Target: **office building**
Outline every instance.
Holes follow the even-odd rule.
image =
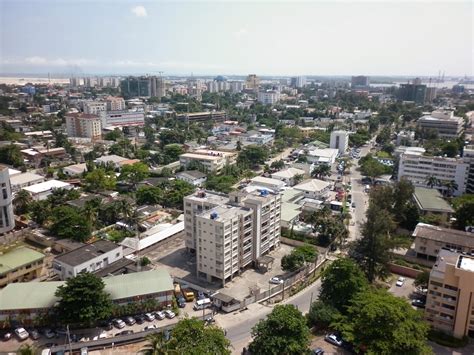
[[[211,111],[209,112],[198,112],[182,114],[178,114],[177,117],[178,120],[191,123],[198,122],[204,122],[208,121],[219,122],[223,122],[227,119],[227,115],[225,111]]]
[[[369,87],[370,83],[370,80],[368,76],[352,76],[351,79],[351,88],[365,88]]]
[[[291,86],[295,88],[302,88],[306,86],[306,77],[302,76],[298,76],[296,77],[292,77],[291,80]]]
[[[15,223],[12,202],[12,193],[10,179],[9,168],[3,165],[0,165],[0,187],[1,191],[0,200],[0,234],[8,232],[14,229]]]
[[[421,186],[428,187],[428,178],[432,176],[439,180],[442,185],[434,187],[442,192],[447,192],[448,188],[442,184],[445,182],[455,181],[457,185],[457,189],[452,192],[456,196],[463,194],[466,190],[468,173],[469,169],[469,164],[465,163],[462,159],[456,158],[435,157],[403,153],[400,157],[398,173],[398,181],[404,178],[410,181],[416,186]]]
[[[265,105],[272,105],[277,103],[280,99],[280,93],[277,91],[269,90],[271,91],[259,91],[258,93],[257,100],[261,103]]]
[[[104,112],[106,111],[107,107],[107,106],[106,102],[98,101],[84,101],[83,103],[82,101],[83,112],[86,114],[95,115],[99,116]]]
[[[421,130],[425,132],[430,131],[435,131],[438,135],[439,138],[458,138],[462,134],[464,125],[464,121],[462,117],[454,116],[454,112],[449,110],[436,110],[429,115],[423,116],[418,119],[418,125]]]
[[[468,335],[473,337],[474,333],[474,305],[473,301],[474,293],[474,258],[470,255],[444,249],[441,249],[436,262],[431,271],[424,317],[427,322],[434,328],[447,333],[455,337],[461,338]]]
[[[345,154],[348,148],[349,140],[349,135],[347,131],[332,131],[330,135],[330,148],[339,150],[339,154]]]
[[[468,145],[464,147],[463,152],[463,161],[467,164],[469,165],[468,172],[467,181],[466,192],[472,194],[474,194],[474,145]]]
[[[149,77],[144,76],[138,77],[131,76],[121,80],[120,87],[122,95],[127,98],[134,97],[151,97],[151,81]]]
[[[101,134],[102,126],[100,117],[92,114],[75,113],[73,114],[66,114],[66,123],[67,133],[69,137],[91,138],[91,140],[101,139]]]
[[[77,276],[81,272],[90,272],[92,273],[107,267],[109,265],[123,258],[123,253],[122,246],[106,240],[99,240],[91,244],[87,244],[82,247],[73,250],[56,257],[53,262],[53,270],[58,275],[61,280],[66,280],[69,278]]]
[[[190,164],[200,165],[204,168],[209,172],[220,173],[223,168],[227,165],[235,164],[236,160],[236,155],[235,153],[220,151],[202,150],[198,150],[191,153],[187,153],[180,155],[180,163],[182,167],[188,168]]]
[[[249,74],[246,79],[246,83],[245,85],[246,89],[251,90],[255,92],[257,92],[259,88],[260,80],[257,76],[256,74]]]
[[[402,101],[411,101],[417,104],[424,104],[426,99],[426,95],[427,87],[426,85],[418,84],[401,84],[398,93],[398,99]]]
[[[199,191],[195,194],[185,197],[184,201],[185,209],[185,221],[186,243],[187,248],[196,252],[197,262],[197,273],[199,277],[206,277],[208,281],[219,280],[224,284],[248,266],[257,263],[263,255],[280,245],[280,218],[281,198],[279,194],[263,189],[252,188],[245,192],[238,192],[232,193],[228,196],[206,191]]]
[[[19,247],[0,254],[0,289],[11,283],[30,281],[41,276],[43,269],[43,262],[45,255],[37,251],[27,247]]]
[[[108,96],[105,101],[106,103],[106,110],[109,111],[124,111],[126,108],[125,100],[120,97]]]
[[[121,127],[140,126],[144,126],[145,122],[145,116],[144,112],[140,111],[108,111],[105,115],[101,116],[102,125],[105,129],[105,127]]]

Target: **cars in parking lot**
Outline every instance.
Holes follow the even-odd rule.
[[[136,321],[133,317],[129,316],[126,316],[124,319],[125,323],[130,326],[135,324],[136,322]]]
[[[12,337],[12,333],[8,332],[7,332],[5,333],[4,333],[2,337],[3,341],[7,341],[11,339]]]
[[[119,336],[132,334],[134,333],[133,330],[125,330],[121,332],[115,334],[115,336]]]
[[[44,336],[48,339],[50,339],[54,337],[55,337],[56,334],[55,333],[52,329],[48,328],[45,328],[43,331]]]
[[[154,321],[155,319],[155,315],[152,313],[146,313],[145,315],[145,319],[150,322]]]
[[[403,277],[399,277],[397,281],[396,280],[396,285],[397,287],[401,287],[403,286],[406,279]]]
[[[100,323],[100,326],[106,330],[111,330],[113,329],[113,325],[111,321],[104,321]]]
[[[25,340],[29,337],[29,333],[22,327],[19,327],[14,330],[15,335],[17,336],[20,341]]]
[[[319,347],[317,348],[312,350],[311,355],[324,355],[325,353],[323,349]]]
[[[329,333],[331,334],[327,334],[324,339],[328,342],[339,347],[341,347],[343,343],[343,340],[341,336],[335,333]]]
[[[186,304],[186,302],[185,298],[181,296],[177,298],[177,303],[179,308],[185,308]]]
[[[38,340],[40,338],[40,334],[39,333],[36,329],[31,329],[29,332],[30,337],[34,340]]]
[[[272,277],[269,281],[269,283],[274,284],[281,284],[285,281],[282,278],[278,277],[274,276],[276,277]]]
[[[115,327],[119,329],[123,329],[126,325],[125,322],[121,319],[117,319],[119,318],[115,319],[112,322]]]
[[[420,308],[425,308],[426,304],[426,302],[421,299],[415,299],[410,303],[414,306]]]
[[[204,292],[200,291],[198,291],[198,300],[204,299],[207,298]]]
[[[173,311],[169,310],[165,310],[164,312],[166,317],[167,318],[171,319],[175,317],[176,315]]]
[[[146,326],[144,329],[144,331],[147,331],[157,329],[157,328],[156,326],[152,324],[153,325]]]
[[[161,320],[165,319],[166,316],[164,312],[162,311],[158,311],[154,312],[154,314],[156,318],[156,319]]]
[[[136,323],[139,324],[143,324],[145,321],[145,316],[141,314],[136,316],[135,317]]]

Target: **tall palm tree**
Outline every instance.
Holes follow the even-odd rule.
[[[433,175],[429,175],[425,180],[426,185],[427,185],[431,188],[435,187],[440,185],[440,180],[436,177]]]
[[[30,193],[27,191],[23,189],[16,193],[16,194],[13,200],[13,204],[15,208],[15,214],[19,215],[27,213],[33,200]]]
[[[172,355],[179,353],[173,349],[173,342],[165,339],[164,333],[156,333],[154,334],[149,334],[146,338],[148,342],[139,352],[139,354],[146,355]]]
[[[448,196],[452,196],[455,190],[456,191],[458,189],[458,185],[455,180],[450,180],[452,181],[445,181],[443,182],[443,186],[446,187]]]

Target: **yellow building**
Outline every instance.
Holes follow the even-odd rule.
[[[43,262],[45,255],[32,249],[25,247],[19,247],[0,256],[0,289],[11,283],[30,281],[41,276],[43,268]]]
[[[438,258],[431,271],[430,276],[425,313],[425,319],[435,328],[460,338],[466,335],[473,336],[474,330],[474,257],[469,254],[455,252],[443,248],[439,253]]]

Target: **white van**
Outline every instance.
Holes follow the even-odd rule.
[[[197,300],[193,308],[195,310],[201,310],[210,307],[212,303],[210,299],[208,298],[203,298],[205,299]]]

